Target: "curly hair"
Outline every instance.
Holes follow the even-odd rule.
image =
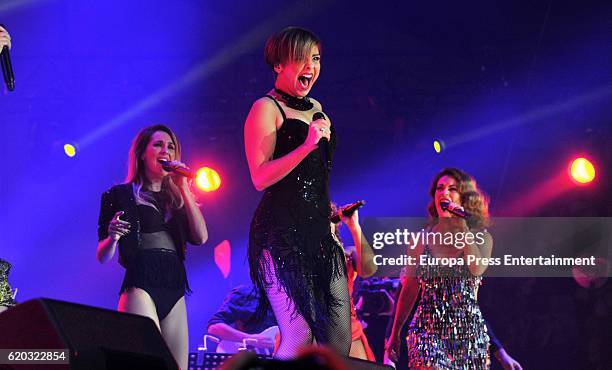
[[[432,198],[428,206],[428,213],[430,217],[430,224],[435,223],[438,216],[434,200],[436,190],[438,181],[444,176],[450,176],[456,180],[461,201],[461,205],[470,216],[466,219],[469,229],[481,229],[490,225],[489,213],[488,209],[489,205],[489,198],[483,191],[479,189],[475,180],[472,176],[461,170],[456,168],[445,168],[435,176],[430,187],[429,193]]]

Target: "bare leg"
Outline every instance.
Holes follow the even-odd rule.
[[[160,326],[156,309],[154,302],[147,292],[139,288],[132,287],[128,289],[121,294],[118,306],[118,311],[132,313],[151,318],[155,323],[159,330]]]
[[[368,360],[366,351],[361,339],[356,339],[358,340],[352,341],[349,354],[350,357],[366,360]]]
[[[275,357],[283,359],[292,358],[296,357],[299,350],[304,346],[312,344],[313,336],[312,332],[305,319],[299,314],[293,318],[291,318],[294,308],[294,303],[288,299],[288,296],[277,280],[275,274],[275,268],[270,255],[268,251],[264,251],[263,256],[269,275],[265,277],[268,283],[266,287],[266,294],[277,321],[281,335],[281,341],[277,351]]]
[[[170,312],[161,322],[161,332],[176,361],[181,369],[187,369],[188,365],[188,329],[186,307],[185,302],[185,298],[181,297],[174,306]]]

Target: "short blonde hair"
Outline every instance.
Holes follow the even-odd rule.
[[[317,46],[321,54],[321,43],[317,36],[309,30],[297,27],[287,27],[279,32],[275,33],[269,37],[265,45],[264,54],[266,63],[273,69],[276,65],[288,62],[298,62],[307,60],[310,56],[313,46]]]

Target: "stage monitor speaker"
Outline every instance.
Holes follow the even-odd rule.
[[[171,353],[154,322],[146,317],[78,304],[49,299],[35,299],[20,304],[0,314],[0,348],[20,350],[29,349],[68,349],[70,353],[70,365],[0,365],[0,369],[65,369],[78,370],[82,369],[93,370],[120,369],[179,369]]]

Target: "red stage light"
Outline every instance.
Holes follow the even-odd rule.
[[[592,163],[585,158],[581,157],[576,159],[571,163],[570,170],[570,175],[573,180],[574,181],[580,184],[586,184],[591,182],[595,177],[595,169]]]
[[[209,192],[217,190],[220,186],[221,182],[219,174],[214,170],[208,167],[203,167],[198,169],[196,173],[196,184],[201,191]]]

